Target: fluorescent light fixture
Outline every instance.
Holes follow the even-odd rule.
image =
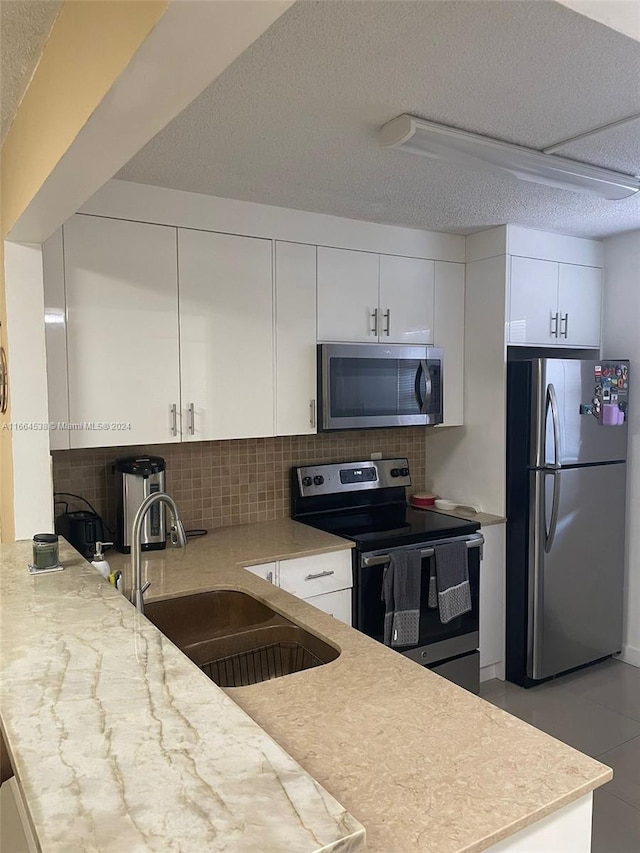
[[[522,180],[565,189],[597,195],[610,200],[623,199],[640,191],[640,178],[632,176],[516,145],[420,119],[404,114],[383,125],[380,134],[382,145],[399,148],[426,156],[447,161],[500,172],[507,171]]]

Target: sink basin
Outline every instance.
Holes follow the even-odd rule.
[[[150,621],[176,645],[216,683],[224,688],[246,686],[326,664],[339,657],[339,651],[246,593],[230,590],[217,590],[146,604],[145,614]]]

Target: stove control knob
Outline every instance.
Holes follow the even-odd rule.
[[[410,472],[408,467],[402,467],[404,468],[400,469],[400,475],[403,477],[408,477]]]
[[[396,468],[394,468],[390,470],[391,477],[395,478],[399,477],[401,473],[400,469]]]
[[[312,485],[312,478],[308,476],[306,476],[302,478],[302,484],[304,487],[308,487]]]
[[[313,479],[314,484],[318,486],[322,485],[324,482],[324,477],[320,475],[316,475]]]

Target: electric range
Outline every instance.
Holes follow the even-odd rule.
[[[297,467],[292,469],[292,516],[295,520],[353,541],[353,578],[352,621],[354,627],[383,643],[385,608],[382,595],[383,575],[393,553],[402,550],[420,550],[422,561],[419,640],[415,645],[395,648],[398,652],[477,693],[479,688],[479,588],[483,538],[477,522],[445,515],[434,511],[417,509],[407,506],[406,491],[412,484],[407,458],[395,458]],[[445,624],[441,621],[439,612],[428,605],[429,579],[436,547],[452,541],[464,541],[467,547],[471,610]]]

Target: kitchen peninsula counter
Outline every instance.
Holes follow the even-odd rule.
[[[610,769],[432,673],[242,568],[248,565],[350,548],[351,543],[286,519],[217,530],[179,550],[143,554],[143,576],[153,582],[147,596],[149,601],[218,588],[243,590],[340,649],[340,656],[329,664],[253,686],[230,689],[225,693],[345,808],[358,844],[358,820],[365,828],[369,853],[448,853],[486,850],[581,798],[613,777]],[[193,690],[212,699],[210,723],[213,732],[233,706],[221,702],[227,696],[184,658],[123,600],[96,574],[73,550],[66,548],[67,571],[35,579],[26,574],[27,542],[13,546],[0,546],[3,582],[9,585],[11,600],[2,593],[8,619],[26,620],[24,641],[18,638],[18,627],[8,632],[12,644],[3,666],[13,688],[2,709],[11,750],[16,758],[27,803],[36,814],[48,792],[47,761],[54,772],[64,772],[66,750],[82,749],[89,771],[68,780],[68,789],[56,791],[60,805],[66,797],[86,798],[92,781],[89,768],[110,749],[114,731],[124,744],[133,724],[133,704],[163,685],[179,703]],[[101,732],[87,739],[80,722],[75,730],[46,729],[43,696],[48,696],[54,708],[56,699],[84,681],[87,667],[93,674],[93,689],[100,690],[101,672],[121,671],[119,700],[106,710]],[[125,625],[133,639],[143,637],[145,650],[160,643],[165,653],[146,669],[144,685],[111,640]],[[81,605],[92,614],[91,640],[84,659],[72,657],[64,637],[63,622]],[[168,804],[150,784],[145,809],[158,811],[160,824]],[[84,687],[76,696],[78,719],[93,700]],[[126,816],[116,810],[110,819],[110,831],[117,833]],[[127,567],[129,559],[108,555],[113,568]],[[200,736],[207,740],[206,720],[199,715]],[[22,714],[32,714],[31,726],[20,720]],[[37,763],[37,749],[43,749],[46,760]],[[101,797],[108,813],[109,790]],[[357,846],[325,849],[361,850]],[[120,733],[117,722],[127,720]]]

